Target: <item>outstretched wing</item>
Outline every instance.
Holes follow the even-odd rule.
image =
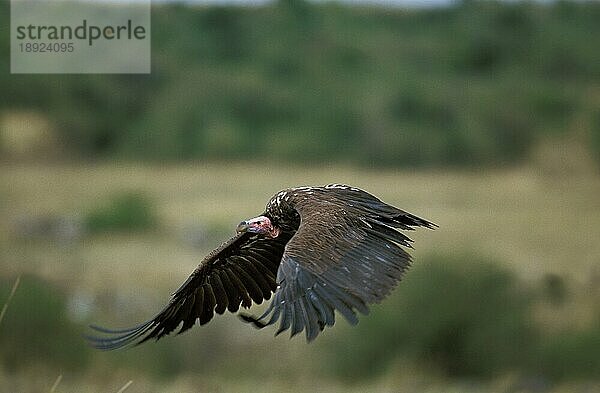
[[[98,349],[108,350],[115,349],[133,344],[139,344],[151,339],[158,339],[170,333],[181,324],[180,334],[193,326],[198,319],[201,326],[210,321],[215,313],[222,314],[227,310],[237,312],[240,306],[247,308],[251,306],[253,302],[259,304],[265,299],[269,299],[276,288],[276,277],[285,245],[293,234],[284,232],[274,239],[269,239],[248,233],[238,234],[208,255],[174,294],[164,309],[151,319],[135,327],[121,330],[115,330],[94,326],[90,326],[98,332],[103,333],[104,337],[87,337],[91,344]]]
[[[301,226],[286,246],[277,277],[278,289],[272,302],[264,314],[258,318],[247,316],[242,317],[260,328],[281,320],[278,334],[290,328],[292,336],[305,329],[307,340],[312,340],[327,326],[332,326],[335,321],[335,310],[352,324],[358,323],[356,312],[368,314],[368,304],[381,301],[394,287],[410,264],[411,257],[402,247],[411,247],[412,240],[397,230],[408,230],[421,226],[433,229],[436,225],[389,205],[362,190],[342,185],[330,185],[293,195],[290,200],[301,217]]]

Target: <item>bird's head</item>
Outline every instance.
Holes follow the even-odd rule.
[[[265,216],[260,216],[244,221],[243,221],[238,225],[237,230],[238,233],[248,232],[251,233],[264,235],[270,238],[274,238],[278,236],[280,232],[280,229],[274,226],[269,218]]]

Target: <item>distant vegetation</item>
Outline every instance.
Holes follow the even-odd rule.
[[[142,193],[130,191],[131,192],[123,192],[112,196],[110,200],[90,211],[85,218],[86,231],[94,232],[145,230],[152,228],[158,221],[156,214],[149,199]]]
[[[54,368],[59,369],[63,368],[78,371],[84,370],[89,364],[90,351],[81,339],[73,339],[80,337],[82,332],[81,328],[71,321],[67,314],[65,294],[55,286],[37,277],[31,275],[27,275],[22,277],[20,286],[12,300],[0,327],[0,361],[3,368],[12,371],[39,366],[45,363],[52,364]],[[0,305],[4,305],[8,297],[12,282],[0,277]]]
[[[425,369],[438,370],[448,377],[488,379],[516,371],[523,378],[536,377],[547,383],[574,380],[593,380],[600,372],[600,362],[597,355],[600,350],[600,324],[581,330],[571,328],[558,334],[548,334],[532,317],[532,307],[543,298],[536,290],[520,281],[500,264],[472,256],[454,257],[435,256],[421,260],[383,307],[374,307],[372,315],[362,318],[358,326],[351,328],[339,320],[326,345],[321,347],[322,356],[314,356],[322,362],[314,366],[321,372],[353,382],[381,376],[395,360],[404,359]],[[40,278],[28,275],[24,277],[0,330],[1,366],[9,370],[45,363],[55,370],[66,368],[72,372],[86,372],[92,351],[85,344],[81,334],[82,326],[78,326],[67,317],[67,302],[61,290]],[[196,333],[147,345],[135,351],[124,351],[103,359],[122,367],[153,376],[158,379],[175,377],[184,372],[206,375],[217,372],[225,375],[234,368],[231,363],[247,364],[253,360],[252,344],[243,352],[230,342],[225,328],[208,335]],[[12,283],[0,279],[0,304],[4,304]]]
[[[548,293],[542,293],[521,281],[500,263],[473,256],[462,256],[433,256],[420,261],[410,273],[410,279],[400,285],[389,302],[381,309],[376,309],[370,317],[364,318],[356,328],[346,330],[346,336],[338,336],[330,354],[332,371],[347,378],[359,378],[376,375],[385,371],[394,360],[407,359],[424,367],[434,367],[448,377],[487,378],[517,371],[524,377],[540,377],[547,381],[593,378],[600,373],[600,362],[596,355],[600,349],[600,326],[596,323],[583,331],[572,328],[559,334],[549,334],[533,318],[536,302],[554,300]]]
[[[152,19],[152,75],[12,75],[0,72],[0,111],[36,111],[47,117],[60,144],[74,157],[108,158],[113,157],[158,160],[218,159],[263,157],[277,161],[335,161],[364,165],[403,165],[416,166],[512,164],[526,159],[539,141],[549,137],[574,137],[593,149],[600,161],[600,84],[600,53],[596,37],[600,37],[600,3],[556,1],[546,6],[530,2],[508,3],[465,1],[451,8],[410,11],[290,1],[282,1],[262,7],[196,7],[177,5],[154,5]],[[9,29],[0,30],[0,68],[9,70]],[[8,20],[8,2],[0,3],[0,19]]]
[[[359,328],[348,331],[350,345],[337,345],[336,364],[344,374],[358,376],[384,370],[387,363],[401,356],[409,357],[422,364],[433,365],[449,376],[459,377],[490,376],[506,371],[527,369],[530,365],[532,354],[537,342],[539,333],[530,321],[532,294],[519,287],[516,277],[500,265],[469,256],[451,258],[438,256],[419,263],[411,273],[411,279],[402,284],[394,295],[394,302],[362,322]]]

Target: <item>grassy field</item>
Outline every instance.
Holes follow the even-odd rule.
[[[170,292],[176,288],[210,248],[218,244],[220,236],[207,235],[208,240],[198,249],[184,240],[188,228],[202,227],[226,237],[240,220],[260,213],[269,197],[280,189],[290,186],[344,182],[367,190],[388,202],[437,223],[439,230],[414,232],[416,264],[426,254],[461,254],[465,252],[489,256],[505,263],[524,280],[534,282],[550,272],[566,277],[575,296],[572,307],[564,308],[560,314],[540,312],[539,316],[549,328],[560,329],[562,325],[585,324],[594,317],[600,276],[600,177],[590,173],[565,176],[550,175],[531,167],[482,171],[433,171],[361,170],[344,167],[272,167],[258,163],[167,165],[138,165],[124,164],[67,165],[3,164],[0,171],[0,277],[12,280],[18,275],[32,272],[63,288],[68,293],[96,299],[96,305],[79,316],[81,325],[91,321],[127,325],[149,316],[166,301]],[[273,331],[255,331],[241,324],[231,315],[177,339],[184,345],[206,342],[210,353],[218,353],[219,345],[213,343],[224,339],[249,352],[261,347],[252,364],[237,364],[235,358],[228,361],[242,371],[216,371],[213,379],[191,375],[158,381],[125,367],[116,371],[103,368],[113,357],[129,359],[155,353],[145,348],[125,354],[97,353],[91,361],[99,367],[82,375],[71,375],[67,369],[57,391],[117,392],[129,379],[135,380],[126,392],[247,391],[261,380],[260,391],[381,391],[458,392],[503,391],[510,376],[502,377],[492,384],[450,385],[442,378],[398,365],[378,379],[364,384],[345,386],[340,381],[319,377],[313,366],[316,350],[327,344],[327,337],[348,328],[343,322],[311,346],[306,346],[303,339],[272,338]],[[142,193],[151,200],[157,211],[160,226],[148,232],[87,235],[72,244],[60,245],[46,239],[20,239],[15,234],[15,224],[21,217],[59,215],[81,217],[115,193],[132,190]],[[49,391],[57,376],[44,369],[0,370],[0,391]],[[556,391],[572,391],[570,386],[560,386]],[[198,359],[204,359],[207,349],[199,351]],[[194,353],[181,354],[189,359]],[[174,342],[166,339],[162,346]]]

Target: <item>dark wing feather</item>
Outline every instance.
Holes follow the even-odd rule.
[[[277,277],[279,287],[269,307],[261,317],[243,316],[244,320],[261,327],[273,324],[281,319],[278,334],[290,328],[292,336],[304,330],[309,341],[315,338],[324,327],[334,325],[336,311],[352,324],[359,322],[356,312],[368,314],[368,304],[380,302],[393,289],[411,263],[411,257],[401,246],[410,247],[411,239],[397,230],[408,230],[421,226],[433,229],[436,225],[396,208],[361,190],[347,186],[332,185],[319,188],[311,188],[293,193],[288,200],[300,215],[301,223],[296,233],[286,246]]]
[[[274,240],[247,233],[237,235],[210,253],[172,296],[171,300],[158,314],[148,321],[129,329],[115,330],[92,326],[97,332],[102,333],[104,337],[87,337],[93,347],[105,350],[115,349],[133,344],[139,344],[151,339],[159,339],[175,330],[181,324],[180,334],[190,328],[198,321],[202,325],[210,321],[215,313],[221,314],[227,309],[233,313],[241,307],[250,307],[253,301],[259,303],[271,297],[271,292],[277,288],[275,280],[285,245],[291,237],[291,233],[284,232]]]

